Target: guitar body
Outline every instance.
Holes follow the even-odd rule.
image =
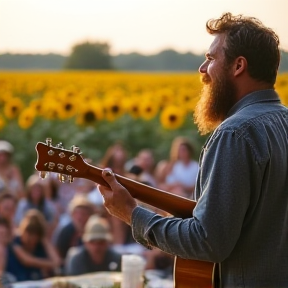
[[[214,263],[210,262],[186,259],[181,258],[176,255],[174,265],[174,288],[212,288],[212,282]]]
[[[38,142],[36,146],[37,156],[37,162],[35,165],[36,170],[40,171],[40,177],[45,178],[47,172],[53,172],[58,173],[59,180],[63,182],[67,181],[72,182],[74,177],[87,179],[110,188],[102,176],[102,169],[91,165],[85,161],[80,154],[79,148],[75,146],[70,150],[64,149],[61,143],[53,147],[51,138],[47,138],[45,143]],[[192,212],[196,204],[196,202],[186,198],[154,188],[138,182],[116,174],[117,181],[123,185],[135,199],[167,212],[177,217],[187,218],[192,216]],[[174,264],[174,288],[212,288],[213,270],[214,264],[210,262],[194,260],[187,260],[176,256]]]

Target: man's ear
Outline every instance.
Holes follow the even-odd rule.
[[[247,68],[247,62],[246,58],[245,58],[241,56],[239,58],[238,56],[234,62],[233,69],[234,76],[238,76],[244,72]]]

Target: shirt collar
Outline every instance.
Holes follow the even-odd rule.
[[[229,111],[227,115],[227,118],[239,111],[243,109],[243,108],[252,104],[264,102],[279,102],[280,104],[280,99],[278,95],[274,89],[269,89],[265,90],[261,90],[253,92],[248,94],[236,103]]]

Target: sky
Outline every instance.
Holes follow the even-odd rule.
[[[97,41],[106,42],[110,44],[112,54],[136,52],[147,54],[153,54],[165,49],[174,49],[180,52],[191,52],[199,54],[205,53],[214,39],[205,30],[206,21],[211,18],[217,18],[224,12],[229,12],[257,17],[266,25],[276,31],[279,35],[281,48],[288,51],[288,0],[0,0],[0,53],[59,53],[65,55],[69,54],[73,45],[87,41],[95,42]]]

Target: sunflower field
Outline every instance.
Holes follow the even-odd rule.
[[[46,138],[51,137],[54,145],[61,142],[66,149],[73,145],[79,146],[83,154],[96,162],[102,157],[108,147],[118,141],[123,143],[132,157],[142,148],[149,148],[154,149],[156,160],[167,158],[172,140],[179,135],[185,136],[191,139],[198,154],[206,138],[199,135],[193,121],[193,111],[198,99],[201,86],[198,73],[144,73],[104,72],[6,72],[0,73],[0,138],[10,141],[15,149],[14,160],[21,167],[25,177],[33,172],[36,159],[35,146],[38,141],[44,142]],[[278,77],[276,88],[284,104],[288,106],[288,74],[282,74]]]

